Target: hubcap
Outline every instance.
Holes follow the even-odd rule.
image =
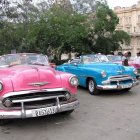
[[[89,90],[90,92],[94,92],[94,82],[95,81],[91,80],[89,82]]]

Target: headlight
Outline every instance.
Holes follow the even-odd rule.
[[[69,81],[71,85],[77,87],[79,83],[78,78],[75,76],[71,76],[73,77],[70,77]]]
[[[107,75],[105,71],[102,71],[101,74],[104,79]]]
[[[134,74],[136,74],[137,76],[138,72],[137,69],[135,69],[133,70]]]
[[[3,89],[3,84],[0,80],[0,91],[4,90]]]

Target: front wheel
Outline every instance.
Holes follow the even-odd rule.
[[[99,90],[97,89],[97,85],[94,79],[92,78],[91,77],[88,81],[88,85],[87,83],[89,93],[92,95],[96,95],[99,94]]]

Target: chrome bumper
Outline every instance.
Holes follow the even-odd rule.
[[[0,109],[0,119],[9,119],[24,118],[29,118],[34,117],[32,112],[37,109],[24,110],[26,109],[22,108],[22,110],[4,110]],[[75,109],[79,106],[79,101],[78,100],[74,101],[73,102],[61,105],[59,104],[55,106],[52,106],[57,108],[57,111],[54,113],[58,113],[67,111]],[[38,108],[41,109],[43,108]]]
[[[135,82],[128,84],[124,84],[110,85],[97,85],[97,89],[102,90],[120,90],[134,87],[135,86],[139,85],[139,81],[135,81]]]

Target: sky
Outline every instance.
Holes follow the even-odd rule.
[[[131,5],[137,4],[138,0],[107,0],[108,4],[110,8],[114,8],[115,6],[128,7],[133,6]]]

